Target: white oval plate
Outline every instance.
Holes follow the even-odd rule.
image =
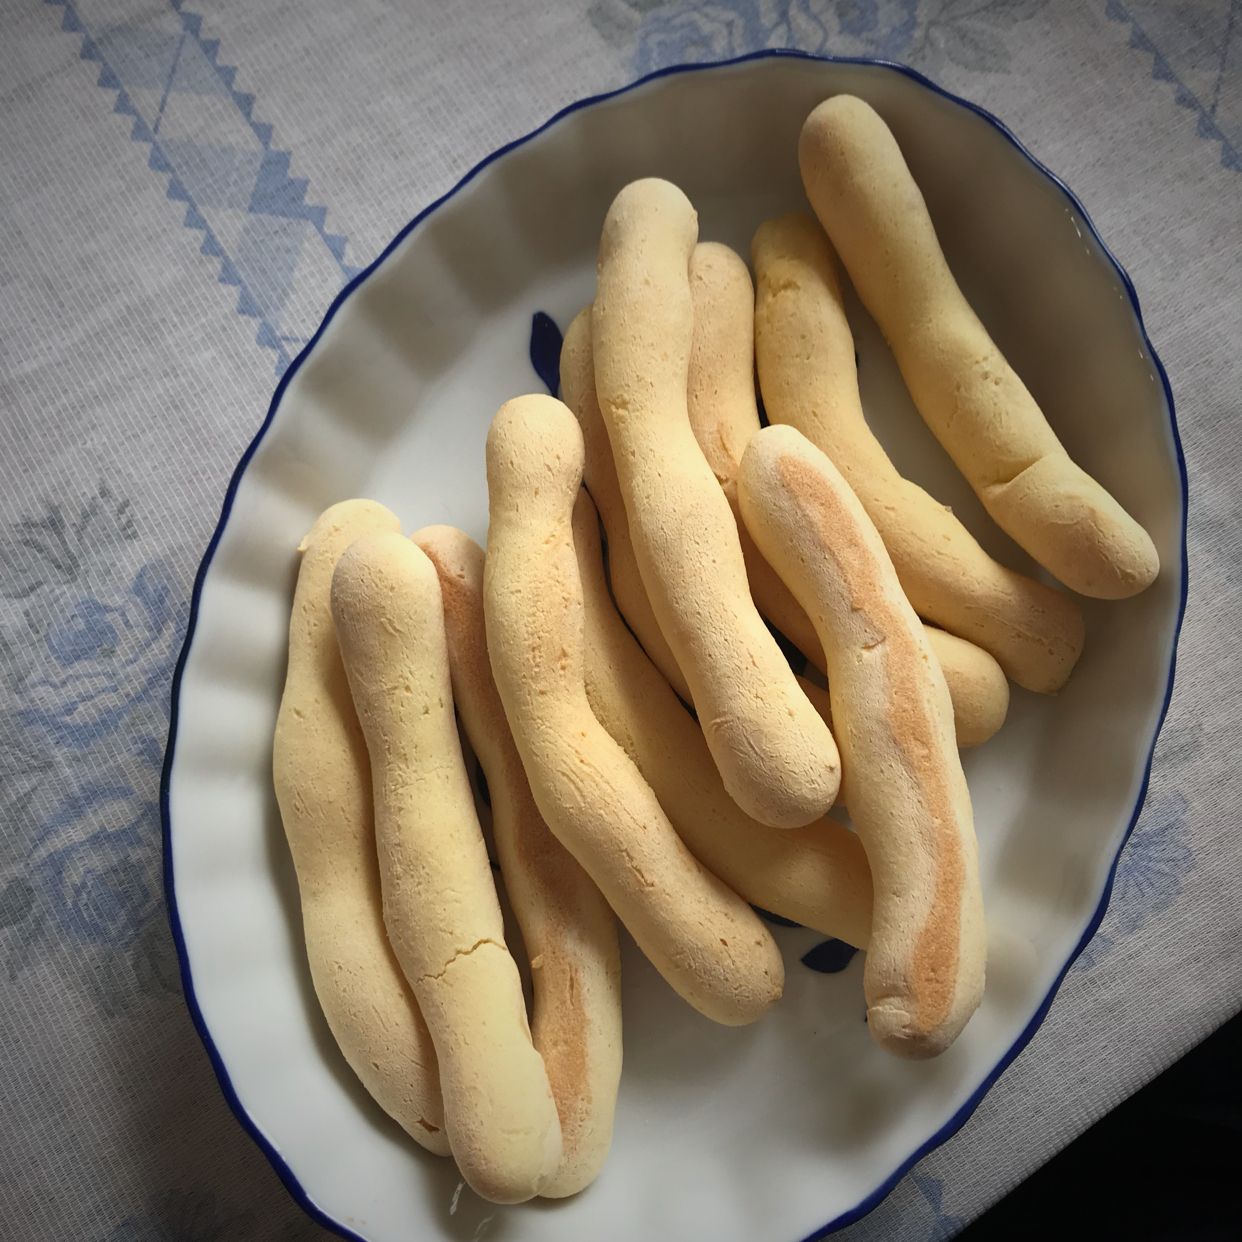
[[[1167,703],[1184,594],[1185,478],[1167,381],[1142,327],[1133,290],[1072,196],[993,119],[897,66],[770,55],[670,72],[574,107],[478,166],[452,193],[422,213],[333,305],[317,335],[281,382],[263,426],[237,468],[196,583],[189,632],[177,672],[163,792],[168,893],[188,1001],[230,1103],[302,1204],[324,1223],[366,1240],[502,1237],[506,1242],[651,1238],[789,1242],[840,1227],[872,1208],[912,1163],[960,1126],[1038,1026],[1063,975],[1102,917],[1117,857],[1141,807],[1154,740]],[[408,529],[449,521],[484,539],[487,513],[482,444],[491,415],[507,397],[540,387],[529,356],[533,312],[546,311],[562,326],[592,296],[596,239],[608,202],[624,182],[653,173],[679,182],[700,210],[701,234],[747,251],[752,230],[765,217],[803,204],[795,160],[798,127],[815,102],[843,90],[869,98],[891,123],[916,173],[959,281],[1075,456],[1153,533],[1164,567],[1152,590],[1125,604],[1086,603],[1089,645],[1069,687],[1055,700],[1017,692],[1004,732],[968,759],[991,931],[988,994],[960,1041],[935,1063],[900,1063],[871,1044],[863,1019],[859,956],[832,974],[799,962],[821,939],[802,929],[778,929],[789,973],[783,1002],[755,1027],[715,1027],[682,1004],[631,947],[625,957],[625,1065],[612,1155],[598,1183],[573,1201],[498,1209],[461,1193],[452,1163],[426,1156],[363,1094],[334,1046],[315,1003],[300,941],[298,897],[269,780],[270,742],[280,692],[297,542],[321,509],[343,497],[370,495],[395,509]],[[855,313],[865,404],[899,466],[952,505],[995,554],[1023,568],[1029,565],[991,524],[919,421],[873,325]]]

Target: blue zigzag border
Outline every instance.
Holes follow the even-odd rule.
[[[168,177],[166,195],[171,201],[186,203],[184,226],[203,233],[200,253],[220,260],[219,283],[238,288],[237,313],[258,320],[256,343],[276,354],[276,373],[281,375],[288,367],[292,359],[271,323],[262,313],[255,298],[184,185],[177,176],[156,135],[134,106],[115,71],[102,53],[71,0],[43,0],[47,6],[63,8],[61,31],[82,36],[79,59],[99,64],[100,70],[97,84],[101,89],[116,91],[113,113],[134,118],[130,138],[149,146],[148,165],[152,170]]]
[[[347,239],[344,235],[328,232],[326,228],[327,207],[305,203],[305,195],[309,185],[308,179],[288,176],[291,153],[272,146],[273,125],[255,120],[253,114],[256,95],[235,89],[236,67],[219,61],[220,40],[202,37],[203,18],[185,8],[185,0],[168,0],[177,15],[184,32],[197,46],[225,88],[265,152],[269,152],[278,159],[278,175],[283,178],[281,187],[286,209],[289,213],[306,220],[314,227],[335,259],[344,277],[351,280],[362,269],[345,262]]]
[[[1129,46],[1152,57],[1152,78],[1157,81],[1167,82],[1175,86],[1175,99],[1178,104],[1196,114],[1198,137],[1221,144],[1220,163],[1233,172],[1242,172],[1242,156],[1215,120],[1211,113],[1177,74],[1168,60],[1121,0],[1105,0],[1105,14],[1109,19],[1127,25],[1130,31]]]
[[[136,109],[115,70],[106,58],[71,0],[43,0],[47,6],[62,9],[61,31],[81,36],[80,59],[100,65],[98,87],[115,92],[114,113],[132,118],[131,139],[149,146],[148,167],[168,178],[166,196],[172,201],[186,204],[184,227],[202,233],[201,254],[219,260],[218,282],[238,289],[237,314],[257,320],[256,344],[275,353],[275,373],[281,376],[293,360],[288,345],[302,343],[280,335],[260,308],[257,300],[176,172],[156,134]],[[266,152],[276,157],[274,174],[286,213],[306,220],[317,230],[348,280],[359,271],[344,262],[346,238],[325,231],[326,208],[304,202],[308,180],[288,177],[291,153],[271,147],[272,126],[253,120],[254,95],[233,89],[236,68],[218,64],[218,41],[201,39],[201,17],[183,12],[181,0],[170,0],[186,32],[200,47]]]

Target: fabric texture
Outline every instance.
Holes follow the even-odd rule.
[[[1171,375],[1191,481],[1191,591],[1173,700],[1142,817],[1121,863],[1109,913],[1036,1037],[957,1136],[925,1158],[847,1238],[944,1239],[1230,1015],[1242,999],[1242,862],[1233,833],[1242,787],[1226,746],[1242,703],[1241,664],[1229,655],[1242,591],[1238,328],[1242,321],[1242,5],[1236,0],[674,0],[404,6],[315,0],[6,0],[0,7],[0,829],[0,1074],[3,1084],[0,1234],[21,1239],[289,1239],[325,1236],[297,1207],[223,1101],[182,999],[162,895],[158,785],[173,664],[184,632],[190,587],[236,459],[260,422],[277,378],[311,335],[332,296],[407,220],[485,155],[572,101],[664,65],[778,46],[903,60],[995,112],[1078,193],[1139,290],[1149,331]]]

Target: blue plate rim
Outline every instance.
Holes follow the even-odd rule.
[[[286,389],[347,299],[377,271],[411,232],[498,159],[529,142],[571,114],[618,97],[665,77],[731,67],[755,61],[783,59],[884,68],[902,75],[992,124],[1018,153],[1059,190],[1079,216],[1125,290],[1143,345],[1161,382],[1181,488],[1181,518],[1179,599],[1170,648],[1168,678],[1131,817],[1113,858],[1097,905],[1079,940],[1030,1021],[961,1107],[858,1203],[801,1240],[815,1242],[861,1219],[877,1207],[916,1163],[959,1131],[1001,1075],[1025,1048],[1043,1022],[1066,975],[1094,935],[1108,908],[1119,861],[1145,804],[1157,742],[1169,708],[1175,680],[1178,645],[1188,600],[1189,574],[1187,542],[1189,483],[1173,395],[1167,372],[1147,332],[1138,296],[1129,274],[1104,241],[1083,204],[1065,182],[1031,153],[1002,120],[982,107],[947,90],[907,64],[881,58],[837,56],[776,47],[724,59],[671,65],[644,75],[620,87],[572,101],[534,129],[490,152],[444,193],[411,218],[377,256],[336,294],[318,328],[279,380],[263,421],[241,456],[227,486],[217,522],[195,576],[185,637],[174,669],[170,699],[170,720],[159,790],[165,899],[186,1003],[223,1095],[238,1121],[262,1151],[297,1204],[318,1223],[352,1242],[369,1241],[326,1213],[309,1196],[275,1145],[264,1135],[239,1098],[199,1006],[177,906],[171,837],[170,789],[178,730],[181,684],[196,630],[202,590],[247,467],[269,430]]]

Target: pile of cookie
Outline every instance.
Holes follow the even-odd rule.
[[[782,957],[756,906],[866,949],[864,983],[871,1036],[898,1056],[933,1057],[951,1044],[981,1001],[986,937],[971,806],[958,748],[985,742],[1005,721],[1009,682],[1046,694],[1063,686],[1083,648],[1083,617],[1072,595],[998,564],[947,509],[896,470],[865,420],[836,258],[891,347],[915,405],[1000,527],[1071,590],[1113,600],[1141,592],[1159,572],[1153,541],[1100,485],[1075,464],[958,289],[894,136],[867,103],[841,95],[816,107],[803,128],[798,155],[813,216],[790,215],[759,226],[748,266],[725,246],[699,242],[695,209],[675,185],[652,178],[625,186],[604,219],[595,300],[567,330],[561,361],[563,399],[524,395],[501,407],[487,437],[489,526],[486,552],[457,529],[431,526],[405,539],[395,515],[370,500],[345,501],[324,512],[303,541],[274,755],[275,785],[301,891],[306,946],[317,995],[342,1052],[369,1092],[427,1150],[453,1156],[471,1188],[496,1203],[572,1195],[596,1178],[608,1150],[622,1060],[617,919],[672,988],[707,1018],[733,1026],[757,1021],[783,992]],[[505,925],[458,726],[485,775],[495,851],[533,982],[531,1015]],[[768,623],[805,654],[811,678],[796,677]],[[755,373],[770,426],[760,429]]]

